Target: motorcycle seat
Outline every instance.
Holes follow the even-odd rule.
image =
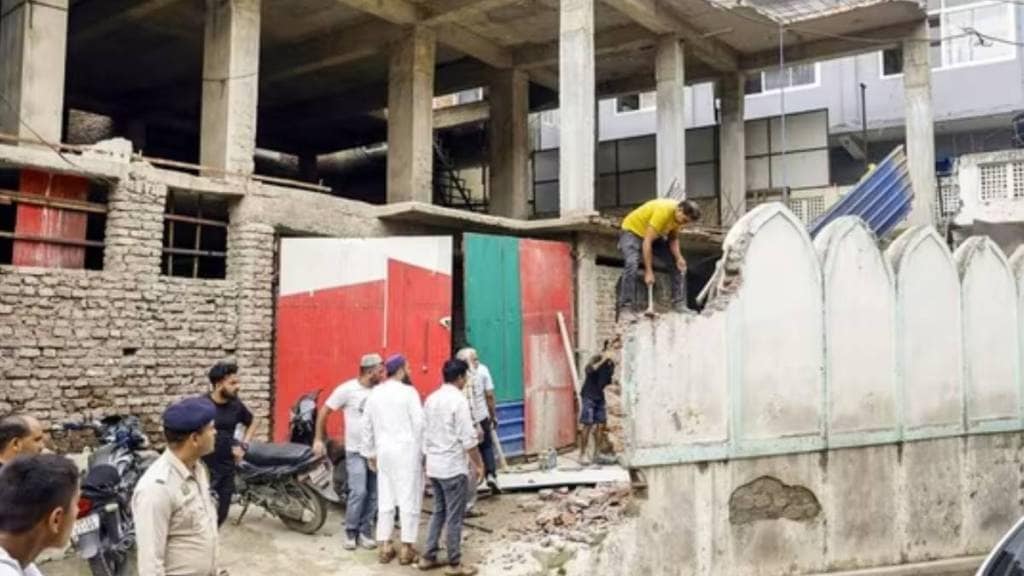
[[[303,444],[287,443],[274,443],[252,442],[245,454],[244,460],[252,465],[260,467],[294,466],[309,461],[315,457],[311,447]]]

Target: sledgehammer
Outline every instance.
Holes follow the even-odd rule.
[[[644,313],[645,316],[651,318],[655,318],[657,315],[654,309],[653,294],[653,284],[647,284],[648,302],[648,306]]]

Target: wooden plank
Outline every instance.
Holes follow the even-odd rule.
[[[80,212],[104,214],[108,212],[107,205],[71,199],[29,194],[11,190],[0,189],[0,199],[5,204],[28,204]]]
[[[549,487],[588,485],[613,482],[618,483],[629,483],[631,479],[628,470],[619,466],[603,466],[596,468],[587,468],[579,470],[561,470],[517,472],[501,472],[497,474],[498,482],[503,491],[520,490],[537,490]]]
[[[34,234],[22,234],[10,232],[0,232],[0,238],[11,239],[17,241],[31,242],[84,248],[87,247],[102,248],[106,245],[101,241],[80,240],[65,238],[43,236]]]

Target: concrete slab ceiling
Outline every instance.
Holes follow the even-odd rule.
[[[263,0],[259,109],[260,146],[294,153],[329,152],[341,146],[363,142],[380,129],[379,123],[351,121],[386,106],[387,56],[391,45],[413,25],[433,27],[438,35],[436,92],[440,94],[486,84],[494,69],[517,67],[527,70],[536,89],[557,90],[558,68],[559,0]],[[653,46],[658,35],[673,34],[686,40],[688,82],[704,81],[731,70],[763,68],[777,64],[779,20],[786,22],[787,60],[822,59],[857,51],[877,50],[884,41],[897,42],[909,24],[925,17],[919,2],[908,0],[597,0],[595,4],[595,41],[599,96],[653,88]],[[67,102],[71,106],[186,134],[198,132],[202,68],[202,50],[205,2],[198,0],[72,0],[70,15]],[[531,102],[534,108],[550,106],[551,97]],[[850,35],[874,38],[849,40]]]

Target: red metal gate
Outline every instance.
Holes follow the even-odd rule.
[[[575,389],[559,327],[557,314],[561,312],[565,319],[568,334],[573,334],[573,271],[570,247],[565,243],[520,239],[520,285],[522,309],[523,375],[524,380],[526,453],[536,453],[546,449],[571,445],[575,440],[576,422],[574,406]]]
[[[374,351],[383,355],[399,352],[408,357],[414,384],[423,396],[439,386],[441,363],[451,354],[449,333],[442,321],[451,315],[451,239],[446,237],[405,237],[380,239],[285,239],[281,241],[280,290],[277,306],[276,375],[274,402],[274,439],[283,440],[287,437],[290,406],[302,395],[313,390],[321,389],[320,402],[340,383],[357,375],[360,356]],[[337,436],[339,426],[332,421],[330,431]]]

